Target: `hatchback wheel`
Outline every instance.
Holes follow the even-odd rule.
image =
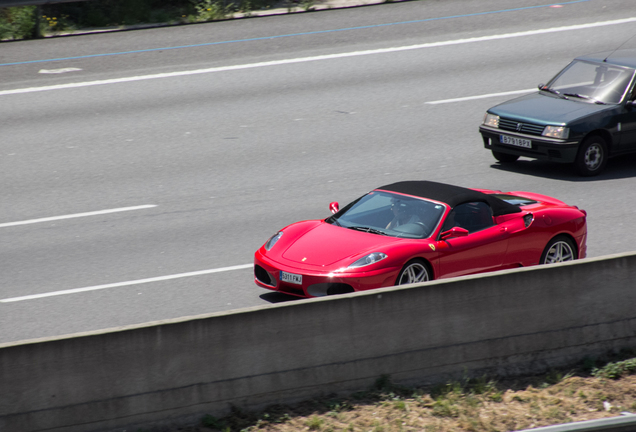
[[[518,157],[520,156],[500,152],[493,150],[492,149],[492,154],[494,158],[498,161],[502,163],[511,163],[517,161]]]
[[[579,149],[575,162],[575,166],[579,174],[583,176],[593,176],[599,174],[605,166],[607,162],[607,145],[604,139],[599,136],[593,136],[584,140]]]

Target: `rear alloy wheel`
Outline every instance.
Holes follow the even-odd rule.
[[[427,265],[423,261],[418,259],[419,260],[413,260],[407,263],[401,271],[396,281],[396,285],[410,284],[428,281],[431,279]]]
[[[519,157],[520,156],[505,153],[497,152],[499,151],[492,150],[492,154],[494,158],[498,161],[502,163],[512,163],[516,161]]]
[[[571,261],[577,259],[577,253],[575,245],[568,237],[558,236],[551,240],[543,251],[540,262],[542,264],[550,264]]]
[[[575,166],[579,174],[583,176],[593,176],[599,174],[605,166],[607,162],[607,145],[604,139],[599,136],[592,136],[584,140],[579,149],[575,162]]]

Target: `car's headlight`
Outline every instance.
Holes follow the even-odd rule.
[[[484,117],[483,124],[489,126],[496,128],[500,127],[499,126],[499,121],[500,117],[497,115],[486,113]]]
[[[546,126],[543,131],[541,135],[548,137],[562,139],[567,139],[569,135],[569,128],[562,126]]]
[[[387,255],[381,252],[375,252],[367,255],[359,259],[347,267],[350,268],[356,268],[365,266],[373,264],[387,258]]]
[[[269,239],[265,244],[265,248],[266,250],[270,250],[282,236],[284,232],[280,231]]]

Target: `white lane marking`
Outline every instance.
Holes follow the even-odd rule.
[[[291,64],[377,54],[398,52],[412,50],[455,45],[537,35],[547,34],[566,31],[570,31],[635,22],[636,17],[624,19],[576,25],[496,35],[447,41],[381,49],[317,56],[256,63],[194,70],[110,79],[94,81],[17,89],[0,91],[0,96],[55,90],[113,84],[155,79],[167,78],[219,72]]]
[[[69,68],[53,69],[42,69],[37,73],[44,74],[58,74],[77,71],[81,71],[83,69],[78,68],[68,67]]]
[[[156,277],[123,282],[72,289],[51,292],[10,298],[0,299],[0,303],[6,303],[22,301],[70,294],[106,289],[163,281],[174,279],[197,276],[228,271],[246,269],[254,266],[251,264],[239,265],[213,269]]]
[[[478,99],[512,95],[530,93],[539,90],[536,88],[532,89],[529,89],[512,91],[488,94],[473,96],[459,98],[440,100],[427,102],[424,104],[430,104],[432,105],[450,103],[459,102]]]
[[[14,222],[4,223],[0,223],[0,228],[22,225],[30,224],[53,221],[81,217],[100,215],[104,214],[128,211],[138,210],[156,207],[158,205],[141,205],[132,207],[118,208],[89,212],[73,214],[58,216],[35,219]]]

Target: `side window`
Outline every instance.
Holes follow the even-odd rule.
[[[491,208],[485,202],[472,202],[458,205],[451,211],[445,221],[442,231],[448,230],[454,227],[459,227],[467,229],[471,233],[487,228],[494,225]]]

